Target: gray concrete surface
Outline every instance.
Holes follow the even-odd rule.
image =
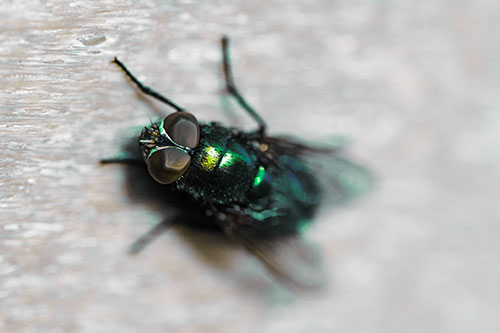
[[[495,1],[223,1],[30,1],[0,1],[0,312],[0,332],[500,332],[500,256],[499,252],[500,84],[499,3]],[[326,140],[336,134],[349,138],[351,154],[378,174],[378,188],[355,204],[335,210],[325,207],[307,237],[322,251],[329,281],[328,288],[318,293],[294,295],[269,278],[256,261],[216,235],[177,228],[164,235],[137,257],[128,256],[127,247],[170,209],[148,199],[146,186],[135,188],[126,184],[130,175],[120,166],[99,167],[98,159],[116,154],[125,140],[135,136],[137,128],[168,108],[138,95],[109,60],[118,55],[141,79],[192,111],[202,120],[218,120],[250,129],[251,121],[221,96],[220,58],[218,40],[224,32],[232,37],[236,77],[240,87],[268,121],[271,133],[294,133],[309,140]]]

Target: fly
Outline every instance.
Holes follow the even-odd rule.
[[[310,223],[318,206],[326,194],[320,183],[324,182],[308,164],[307,159],[315,159],[322,155],[331,155],[334,162],[331,167],[334,181],[329,187],[334,190],[332,196],[346,197],[352,195],[352,181],[346,177],[346,170],[353,169],[357,170],[355,178],[362,178],[366,175],[362,168],[339,157],[336,149],[321,149],[309,146],[297,139],[268,136],[266,123],[240,93],[234,82],[229,53],[229,38],[223,37],[221,41],[223,72],[227,91],[259,126],[255,131],[247,131],[213,122],[199,122],[194,115],[154,90],[142,84],[117,57],[112,62],[120,67],[142,92],[172,107],[176,111],[144,128],[137,139],[143,159],[117,158],[100,160],[102,164],[116,163],[140,165],[146,168],[153,179],[167,187],[184,193],[193,199],[205,213],[205,219],[222,230],[228,237],[254,254],[275,277],[291,286],[312,287],[319,285],[322,278],[320,266],[312,252],[301,239],[300,234]],[[137,241],[131,251],[137,252],[170,223],[163,222]]]

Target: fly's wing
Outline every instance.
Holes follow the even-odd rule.
[[[340,147],[317,147],[301,143],[291,138],[279,137],[265,137],[263,141],[268,147],[265,155],[268,160],[272,162],[277,160],[281,155],[290,155],[299,158],[303,163],[309,167],[311,173],[313,173],[320,184],[323,194],[323,203],[334,205],[340,205],[368,191],[373,187],[374,179],[373,175],[364,167],[351,161],[346,155]]]
[[[248,221],[249,217],[244,215],[235,214],[229,217],[233,220],[228,225],[227,220],[223,227],[224,232],[235,242],[240,244],[256,257],[273,276],[290,287],[297,289],[316,289],[323,285],[325,280],[322,268],[320,257],[315,248],[308,244],[298,235],[291,235],[269,238],[262,234],[249,225],[259,222],[252,221]]]
[[[306,243],[300,236],[299,231],[282,235],[269,232],[261,221],[256,220],[240,211],[225,209],[226,220],[220,222],[225,233],[234,241],[242,245],[260,260],[270,273],[279,280],[292,287],[303,289],[309,289],[321,287],[325,280],[322,268],[320,257],[313,247]],[[335,204],[341,204],[365,192],[372,186],[373,178],[366,169],[350,161],[341,155],[340,148],[324,148],[310,146],[287,138],[265,137],[261,142],[260,150],[264,150],[263,157],[265,163],[273,164],[279,169],[290,165],[283,162],[283,158],[289,156],[296,158],[303,162],[323,189],[323,202]]]

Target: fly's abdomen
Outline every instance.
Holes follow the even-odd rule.
[[[246,213],[253,217],[266,232],[279,234],[300,232],[303,228],[309,224],[321,199],[321,194],[320,187],[315,176],[307,166],[300,160],[291,156],[283,155],[278,160],[278,165],[271,165],[266,168],[260,166],[249,194],[249,198],[252,203]]]

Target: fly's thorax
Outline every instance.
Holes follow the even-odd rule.
[[[176,184],[179,189],[189,192],[197,198],[206,202],[221,203],[226,203],[246,200],[246,195],[254,182],[255,177],[259,170],[255,148],[242,136],[235,136],[231,128],[224,127],[216,123],[208,123],[200,126],[200,141],[198,146],[193,152],[191,164],[189,168]]]

